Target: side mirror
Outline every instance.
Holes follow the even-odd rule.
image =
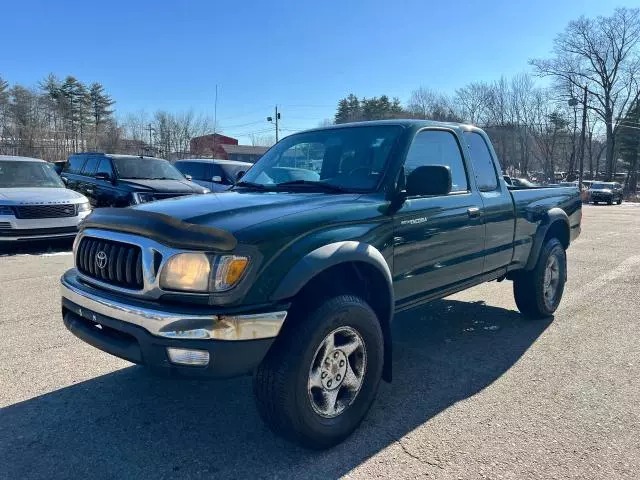
[[[451,173],[449,167],[441,165],[427,165],[418,167],[409,174],[406,180],[406,195],[410,196],[445,195],[450,193],[452,186]]]
[[[185,174],[184,176],[188,181],[192,181],[193,177],[191,175]]]
[[[236,176],[236,182],[238,181],[243,177],[246,172],[244,171],[239,171]]]
[[[220,176],[213,176],[211,180],[212,182],[217,183],[222,183],[222,177]]]

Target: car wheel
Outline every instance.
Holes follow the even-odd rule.
[[[563,294],[567,271],[565,250],[558,239],[552,238],[543,246],[535,268],[530,271],[521,272],[514,280],[514,296],[518,309],[526,316],[534,318],[543,318],[552,315],[558,307]]]
[[[613,198],[610,198],[607,202],[608,205],[612,205],[613,203]]]
[[[623,200],[622,197],[620,197],[617,202],[617,205],[621,205]]]
[[[328,299],[306,316],[302,311],[290,317],[254,376],[254,391],[260,415],[273,432],[306,448],[325,449],[338,444],[352,433],[364,418],[376,396],[383,366],[383,336],[377,316],[365,300],[351,295],[344,295]]]

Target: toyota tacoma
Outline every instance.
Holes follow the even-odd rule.
[[[80,339],[104,351],[163,373],[203,377],[227,377],[252,373],[258,413],[274,432],[309,448],[329,448],[353,433],[371,406],[381,379],[392,381],[392,322],[394,314],[488,281],[511,279],[517,307],[528,317],[550,317],[560,304],[567,275],[566,250],[580,232],[581,199],[577,187],[537,187],[511,191],[507,186],[488,136],[480,129],[465,125],[412,120],[396,120],[347,124],[307,131],[286,137],[269,150],[228,193],[165,200],[124,209],[98,209],[84,221],[74,245],[75,265],[61,278],[62,310],[65,326]],[[309,173],[279,182],[287,171]]]

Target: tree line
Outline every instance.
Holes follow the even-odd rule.
[[[637,187],[640,145],[640,9],[617,8],[609,17],[601,16],[593,19],[582,17],[572,22],[555,38],[552,54],[549,58],[529,60],[531,71],[510,78],[502,77],[492,82],[472,82],[457,89],[451,95],[422,86],[413,91],[405,105],[385,95],[361,99],[352,94],[338,101],[334,123],[404,117],[470,123],[484,128],[491,138],[505,170],[514,175],[534,176],[547,181],[555,179],[554,172],[564,171],[568,180],[575,180],[580,158],[584,158],[585,177],[613,179],[616,173],[627,173],[626,187],[633,192]],[[582,143],[582,118],[585,107],[587,112]],[[541,83],[540,78],[550,79]]]
[[[115,116],[114,100],[100,82],[84,83],[72,75],[60,79],[51,73],[33,88],[18,84],[11,85],[0,76],[0,154],[37,157],[53,161],[66,159],[71,153],[90,150],[118,153],[159,155],[165,157],[187,155],[191,138],[207,133],[214,127],[209,119],[192,111],[175,113],[159,110],[150,115],[143,112],[128,115],[120,119]]]

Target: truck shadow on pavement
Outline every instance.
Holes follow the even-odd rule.
[[[6,242],[0,243],[0,257],[4,257],[18,255],[33,255],[52,254],[66,252],[71,252],[74,239],[60,239],[58,240],[42,240],[26,242]]]
[[[381,385],[379,397],[363,424],[346,442],[326,452],[307,452],[276,437],[260,421],[252,399],[251,379],[247,377],[225,381],[172,380],[154,377],[141,367],[133,366],[6,407],[0,411],[0,478],[7,478],[257,478],[333,478],[345,474],[450,406],[479,392],[504,374],[527,350],[553,320],[527,321],[514,311],[488,306],[481,302],[468,303],[452,300],[441,300],[397,317],[394,326],[394,382]]]

